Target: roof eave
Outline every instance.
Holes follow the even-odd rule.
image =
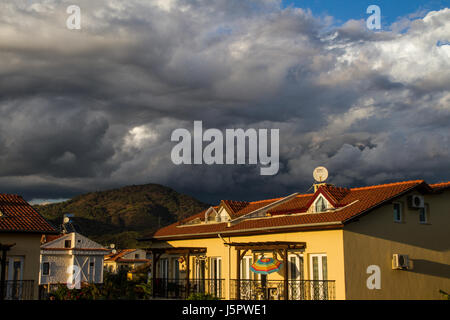
[[[427,183],[423,182],[422,182],[403,191],[390,198],[387,199],[367,209],[362,211],[359,213],[349,218],[342,221],[343,224],[345,225],[349,223],[353,222],[359,219],[360,217],[365,215],[369,213],[374,210],[379,208],[388,202],[389,202],[398,198],[420,187],[424,187],[428,189],[428,190],[431,189]]]

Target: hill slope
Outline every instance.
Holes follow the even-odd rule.
[[[80,227],[83,234],[105,245],[113,243],[122,248],[129,247],[135,247],[139,245],[135,239],[143,235],[188,216],[199,212],[209,206],[189,196],[177,192],[165,186],[154,184],[128,186],[117,189],[89,193],[77,196],[65,202],[45,205],[36,205],[35,208],[46,218],[56,225],[60,225],[64,213],[74,214],[73,221]]]

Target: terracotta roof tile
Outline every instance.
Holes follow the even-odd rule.
[[[344,223],[361,214],[367,212],[381,204],[419,186],[429,186],[422,180],[415,180],[402,182],[350,189],[339,188],[327,186],[323,189],[319,188],[315,194],[311,194],[299,195],[288,201],[268,211],[273,217],[259,218],[252,218],[246,219],[234,225],[228,226],[228,223],[206,223],[191,225],[180,225],[178,222],[158,230],[153,236],[156,238],[163,237],[190,235],[194,236],[203,234],[207,234],[235,232],[246,232],[252,229],[279,227],[299,226],[308,224],[327,223]],[[327,192],[340,207],[339,209],[331,211],[319,213],[306,213],[308,203],[320,192]],[[251,202],[234,214],[239,215],[247,214],[283,198]]]
[[[57,232],[51,224],[46,220],[28,203],[20,196],[7,194],[0,194],[0,232],[25,232],[48,233],[53,233]]]
[[[109,262],[113,261],[118,262],[148,262],[151,260],[147,259],[126,259],[122,257],[126,255],[127,254],[135,251],[138,249],[120,249],[122,250],[118,250],[115,254],[111,253],[105,256],[105,262]]]
[[[433,189],[437,191],[445,189],[450,188],[450,182],[445,182],[441,183],[431,184],[429,186]]]
[[[250,203],[250,202],[243,201],[223,200],[222,199],[221,204],[225,205],[227,212],[229,212],[232,218],[238,217],[240,215],[239,212],[240,212],[246,208]]]

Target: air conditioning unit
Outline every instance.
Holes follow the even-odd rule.
[[[409,269],[410,263],[408,255],[400,254],[393,254],[392,265],[392,269],[401,269],[401,270],[405,269]]]
[[[409,197],[409,207],[415,209],[417,209],[424,208],[425,204],[424,197],[420,195],[413,195]]]

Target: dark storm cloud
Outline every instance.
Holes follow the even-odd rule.
[[[71,1],[18,1],[0,4],[0,184],[2,191],[20,193],[29,198],[65,198],[81,192],[132,184],[153,182],[165,184],[208,201],[224,198],[255,199],[306,190],[312,182],[311,171],[318,165],[327,165],[331,174],[330,181],[343,186],[361,185],[413,178],[424,178],[430,181],[449,180],[450,75],[442,71],[450,68],[450,46],[436,46],[437,41],[450,38],[450,9],[429,13],[423,18],[411,21],[406,18],[392,26],[391,30],[374,32],[367,30],[364,21],[351,20],[336,28],[329,27],[330,16],[323,21],[302,9],[280,9],[280,1],[205,0],[115,1],[78,1],[82,15],[82,30],[76,31],[65,28],[66,10]],[[280,172],[276,176],[262,177],[257,166],[175,166],[170,162],[171,132],[177,128],[192,128],[193,120],[202,120],[205,128],[280,128]]]

